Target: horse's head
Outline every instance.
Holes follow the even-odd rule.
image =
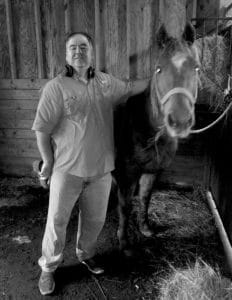
[[[164,26],[161,27],[157,35],[157,42],[159,53],[151,83],[151,93],[152,109],[154,117],[161,117],[167,132],[172,137],[182,138],[188,136],[191,128],[195,123],[194,108],[197,96],[198,80],[199,60],[197,50],[193,44],[195,36],[194,28],[189,24],[187,24],[181,40],[174,39],[168,36]]]

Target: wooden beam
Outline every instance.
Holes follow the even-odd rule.
[[[17,110],[36,110],[36,109],[38,105],[38,100],[31,100],[33,99],[25,100],[12,100],[6,99],[8,100],[0,99],[0,114],[1,116],[1,111],[6,109]]]
[[[100,54],[100,13],[99,0],[95,0],[94,2],[95,8],[95,66],[97,70],[99,70],[101,69],[100,62],[101,61]]]
[[[42,78],[41,79],[45,77],[44,70],[43,58],[42,41],[41,24],[41,20],[40,7],[39,0],[34,0],[34,8],[35,24],[36,38],[37,52],[38,70],[38,78]]]
[[[13,90],[5,89],[7,90],[2,89],[0,93],[0,99],[7,100],[5,99],[20,100],[20,99],[24,100],[28,99],[29,100],[35,100],[39,99],[39,91],[37,90]]]
[[[13,79],[15,80],[9,79],[0,79],[0,89],[30,89],[38,89],[38,90],[42,88],[49,80],[50,79]]]
[[[4,138],[0,138],[0,155],[1,157],[5,155],[7,157],[12,156],[23,157],[27,158],[28,157],[37,157],[39,153],[37,145],[36,140],[35,138],[31,139],[26,139]]]
[[[65,32],[66,36],[70,34],[71,32],[71,5],[70,0],[64,0],[64,4],[65,18]]]
[[[6,138],[25,139],[35,139],[35,134],[32,130],[28,129],[0,129],[0,139],[2,138]]]
[[[14,38],[13,29],[12,15],[11,0],[5,0],[6,12],[7,29],[9,48],[10,59],[11,73],[11,78],[14,79],[17,77],[16,67],[15,48]]]
[[[19,156],[20,157],[14,156],[7,156],[9,157],[4,156],[0,156],[0,172],[1,174],[12,175],[19,175],[24,177],[27,176],[35,176],[35,175],[32,171],[32,164],[35,159],[39,159],[40,157],[39,152],[36,157],[26,157],[26,158]]]

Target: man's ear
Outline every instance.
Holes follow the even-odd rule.
[[[182,38],[186,41],[191,45],[193,44],[196,38],[196,34],[195,29],[191,23],[189,22],[187,22],[185,26],[184,32],[183,33]]]

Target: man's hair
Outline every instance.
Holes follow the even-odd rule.
[[[79,31],[77,32],[73,32],[68,35],[67,36],[65,40],[65,44],[67,45],[67,44],[70,39],[76,35],[80,35],[85,36],[92,48],[94,48],[94,45],[93,40],[90,35],[85,32]],[[63,76],[72,77],[74,72],[74,71],[73,67],[67,64],[66,64],[64,69],[61,73]],[[94,78],[95,74],[95,70],[91,65],[88,70],[88,74],[87,75],[88,79]]]
[[[76,35],[81,35],[85,37],[86,37],[86,38],[93,48],[94,45],[93,40],[90,35],[85,32],[79,31],[75,32],[73,32],[68,35],[67,36],[65,40],[66,45],[67,43],[70,39]]]

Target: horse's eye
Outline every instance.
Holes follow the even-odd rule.
[[[196,66],[198,67],[195,67],[195,71],[198,72],[200,71],[200,67]]]
[[[161,67],[157,67],[155,73],[161,73]]]

